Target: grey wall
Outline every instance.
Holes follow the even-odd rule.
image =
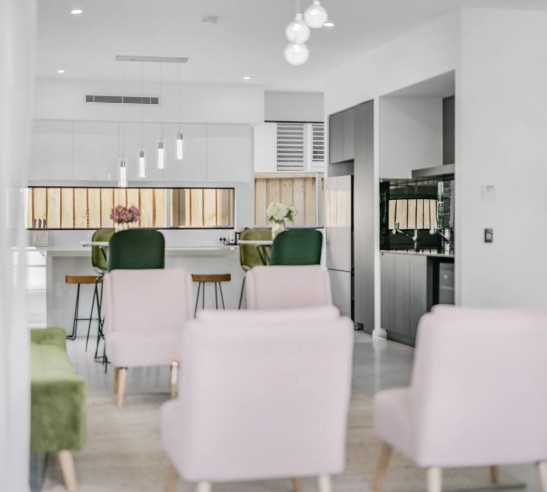
[[[287,121],[310,122],[322,122],[324,119],[324,100],[323,93],[284,92],[265,91],[265,121]]]

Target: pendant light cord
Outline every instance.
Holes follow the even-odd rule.
[[[125,158],[125,95],[124,97],[125,91],[125,61],[122,62],[122,94],[121,99],[122,111],[121,134],[121,157],[123,161]],[[120,156],[120,153],[118,148],[118,153]]]
[[[143,87],[143,70],[144,64],[141,60],[141,114],[141,151],[144,150],[144,106]]]
[[[163,96],[163,76],[162,69],[163,65],[160,61],[159,67],[160,81],[160,96],[158,100],[159,107],[160,111],[161,136],[162,142],[164,139],[164,133],[163,112],[162,102]]]
[[[178,89],[179,103],[179,123],[178,125],[179,129],[179,133],[181,132],[181,128],[182,110],[182,98],[181,94],[182,90],[182,63],[180,63],[179,66],[179,85]]]

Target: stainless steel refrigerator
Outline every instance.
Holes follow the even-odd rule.
[[[354,303],[353,232],[353,176],[348,176],[331,177],[327,178],[326,183],[325,223],[326,229],[326,263],[330,276],[333,301],[342,314],[354,318]]]

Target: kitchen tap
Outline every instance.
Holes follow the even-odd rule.
[[[450,253],[450,249],[451,233],[450,228],[445,228],[444,230],[444,234],[440,229],[436,229],[434,227],[430,229],[430,235],[434,235],[437,234],[441,237],[443,244],[443,246],[444,254],[448,254]]]
[[[414,228],[414,234],[413,236],[406,232],[400,229],[399,228],[399,222],[396,222],[393,230],[392,232],[394,236],[398,233],[402,234],[408,237],[413,240],[414,246],[413,250],[417,252],[419,251],[418,230]]]

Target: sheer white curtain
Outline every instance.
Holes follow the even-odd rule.
[[[28,490],[30,410],[29,363],[29,336],[25,321],[24,284],[24,199],[23,188],[26,184],[27,157],[29,143],[33,77],[36,12],[34,0],[0,0],[0,491],[24,492]]]

